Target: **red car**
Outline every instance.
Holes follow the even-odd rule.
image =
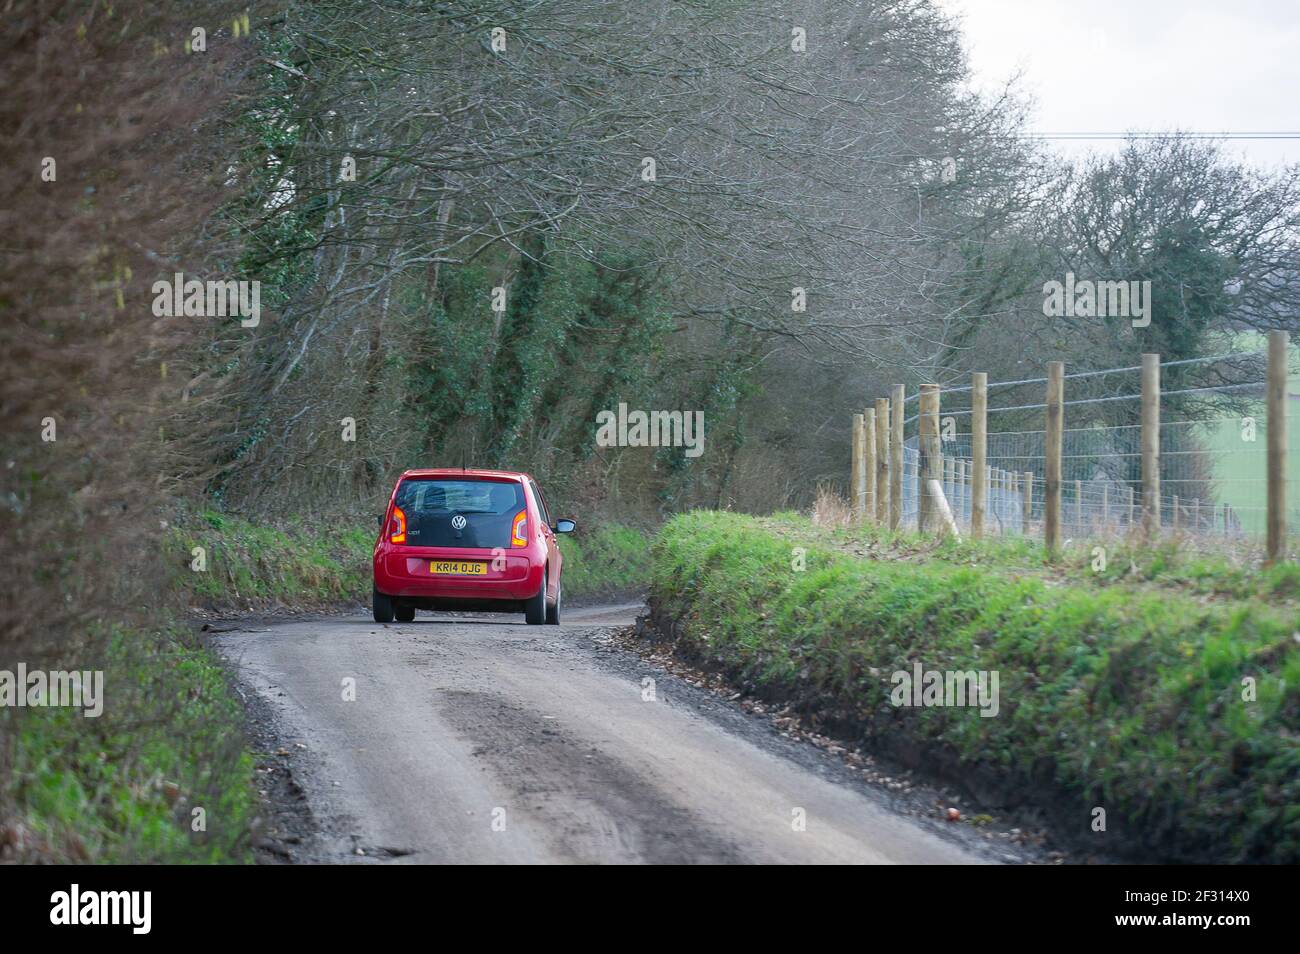
[[[400,476],[383,517],[373,555],[373,615],[376,622],[413,621],[416,609],[524,612],[528,624],[560,623],[562,558],[555,534],[574,532],[574,520],[552,520],[544,496],[533,478],[521,472],[454,469],[407,470]]]

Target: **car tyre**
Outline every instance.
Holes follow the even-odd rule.
[[[407,623],[414,621],[416,611],[414,606],[406,606],[398,605],[394,607],[394,614],[397,621]]]
[[[395,610],[393,599],[374,588],[372,600],[373,619],[379,623],[389,623],[393,621]]]
[[[542,584],[537,595],[527,600],[525,604],[525,614],[526,622],[531,625],[545,624],[547,617],[546,595],[547,585],[547,575],[544,569]]]
[[[547,607],[546,614],[546,623],[550,625],[558,625],[560,622],[560,618],[562,595],[562,584],[557,581],[557,593],[555,603]]]

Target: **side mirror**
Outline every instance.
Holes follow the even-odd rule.
[[[556,533],[573,533],[576,529],[576,524],[573,519],[557,519],[555,530]]]
[[[380,513],[377,518],[377,525],[381,530],[384,524],[385,515]]]

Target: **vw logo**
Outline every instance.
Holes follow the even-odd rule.
[[[467,522],[465,516],[457,514],[451,519],[451,526],[457,530],[461,530],[465,528]]]

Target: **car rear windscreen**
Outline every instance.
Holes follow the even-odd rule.
[[[526,507],[521,483],[473,479],[407,479],[398,488],[396,504],[407,516],[407,545],[470,548],[510,548],[513,517]]]

